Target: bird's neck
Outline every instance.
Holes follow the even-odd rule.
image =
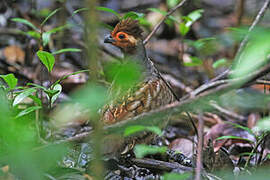
[[[147,77],[152,76],[156,73],[155,72],[154,68],[147,55],[147,53],[144,45],[142,40],[139,40],[138,45],[137,43],[136,49],[133,50],[133,52],[126,54],[125,55],[126,57],[131,59],[137,63],[141,66],[142,66],[144,75]]]

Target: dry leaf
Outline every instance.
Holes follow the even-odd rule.
[[[10,63],[14,64],[14,63],[18,62],[22,64],[24,64],[25,56],[25,52],[19,47],[15,45],[10,45],[12,46],[9,46],[5,48],[4,47],[3,53],[6,58],[6,60]]]

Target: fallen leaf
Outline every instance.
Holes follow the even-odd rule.
[[[24,64],[25,56],[25,52],[19,47],[15,45],[10,45],[12,46],[7,46],[9,47],[4,48],[3,53],[6,58],[6,59],[8,62],[13,64],[17,62],[23,64]]]

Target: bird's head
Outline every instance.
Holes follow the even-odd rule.
[[[122,20],[116,25],[114,29],[110,34],[105,37],[104,42],[105,43],[110,43],[119,48],[122,49],[123,52],[128,54],[132,54],[136,52],[136,49],[139,42],[140,41],[142,40],[142,32],[143,32],[139,25],[137,20],[134,20],[130,18],[127,19],[123,20]]]

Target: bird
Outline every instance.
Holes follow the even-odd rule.
[[[122,20],[114,27],[113,31],[104,38],[104,43],[109,43],[121,49],[123,53],[125,58],[129,60],[142,67],[141,69],[143,77],[139,83],[134,86],[130,92],[121,99],[106,106],[103,111],[102,116],[102,122],[106,125],[110,125],[131,118],[158,108],[174,102],[178,100],[178,98],[168,83],[164,79],[159,72],[155,67],[153,63],[147,54],[146,49],[143,43],[143,37],[142,35],[143,31],[140,26],[138,20],[128,18]]]
[[[143,37],[142,35],[143,31],[140,26],[138,21],[130,18],[122,20],[114,27],[113,31],[104,38],[104,43],[109,43],[121,49],[124,55],[124,59],[131,61],[141,67],[140,69],[142,75],[138,83],[128,89],[126,93],[119,100],[119,98],[104,106],[101,116],[102,122],[104,126],[109,125],[113,125],[119,122],[122,122],[129,119],[150,111],[172,103],[178,100],[177,96],[173,91],[170,86],[162,77],[147,54],[146,49],[143,43]],[[125,154],[134,148],[135,144],[146,144],[152,142],[156,136],[154,133],[144,131],[125,138],[117,136],[116,137],[112,136],[106,137],[104,142],[110,147],[104,149],[104,154]],[[169,119],[169,115],[159,126],[160,128],[164,128]]]

